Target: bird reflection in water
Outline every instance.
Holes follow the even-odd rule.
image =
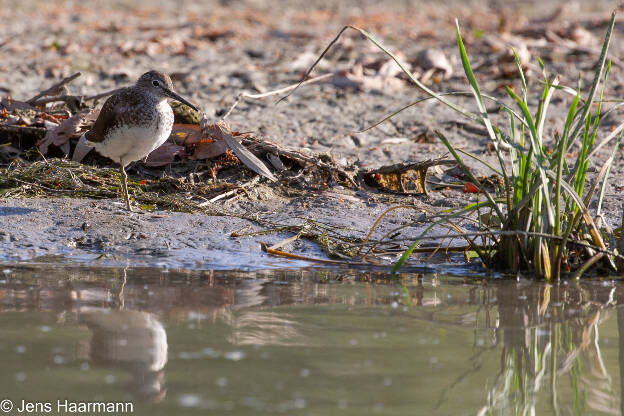
[[[129,372],[132,376],[128,390],[136,398],[153,402],[161,401],[166,395],[164,368],[168,359],[168,351],[167,334],[162,324],[153,313],[134,310],[124,310],[123,294],[126,278],[125,272],[122,285],[117,294],[119,309],[90,309],[80,315],[80,322],[86,324],[92,335],[87,344],[83,346],[84,358],[97,365],[122,369]]]

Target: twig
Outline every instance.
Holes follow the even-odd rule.
[[[269,247],[269,249],[276,250],[294,241],[298,240],[301,236],[303,229],[300,232],[293,236],[285,239]]]
[[[101,98],[116,94],[120,92],[125,89],[125,87],[121,87],[98,94],[84,98],[83,100],[84,102],[88,101],[97,100]]]
[[[237,188],[227,192],[225,192],[211,199],[204,202],[198,204],[199,207],[203,207],[215,202],[226,197],[234,194],[240,190],[245,191],[245,187],[254,186],[259,180],[261,176],[256,176],[250,181],[237,187]]]
[[[346,265],[350,266],[357,265],[368,265],[367,263],[335,260],[324,259],[314,258],[306,256],[298,255],[267,247],[266,243],[260,242],[261,246],[264,251],[270,254],[277,256],[284,257],[292,259],[301,260],[326,264],[341,265]]]
[[[240,93],[233,104],[226,113],[220,120],[225,120],[231,113],[241,100],[245,98],[257,99],[261,98],[265,98],[270,96],[277,95],[288,92],[295,89],[300,85],[305,85],[323,80],[324,79],[334,76],[334,73],[328,73],[305,81],[299,84],[294,84],[284,88],[263,93],[258,94]]]
[[[13,35],[11,36],[10,36],[1,41],[0,42],[0,49],[1,49],[7,45],[10,41],[17,37],[18,36]]]
[[[42,106],[48,103],[55,102],[61,102],[61,101],[66,103],[70,109],[75,110],[79,108],[81,101],[81,97],[72,95],[59,95],[50,97],[37,99],[37,100],[29,103],[35,107]]]
[[[52,96],[59,95],[63,92],[61,88],[67,84],[80,76],[81,76],[81,72],[76,72],[76,73],[62,80],[56,84],[49,88],[39,93],[35,96],[25,102],[31,105],[40,98],[46,96]]]
[[[302,230],[303,226],[298,226],[289,225],[278,228],[270,229],[251,232],[246,233],[232,232],[229,236],[233,238],[248,237],[252,237],[262,235],[266,235],[281,232],[293,232],[298,233]]]

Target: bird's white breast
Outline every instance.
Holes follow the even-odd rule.
[[[101,154],[117,162],[121,162],[124,167],[130,163],[144,158],[149,155],[152,151],[161,146],[168,138],[171,132],[174,117],[173,112],[166,100],[162,100],[157,106],[155,116],[143,124],[127,125],[120,125],[116,128],[109,131],[104,141],[100,143],[91,143],[96,150]]]

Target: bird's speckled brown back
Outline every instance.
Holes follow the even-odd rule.
[[[107,136],[108,132],[116,129],[121,126],[138,126],[151,124],[157,115],[153,109],[158,102],[157,97],[147,93],[141,94],[139,88],[133,86],[122,91],[108,98],[104,104],[98,117],[91,130],[85,134],[88,141],[95,143],[103,142]]]

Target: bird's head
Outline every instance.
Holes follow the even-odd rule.
[[[155,95],[161,98],[171,98],[184,104],[196,111],[200,111],[198,109],[176,93],[174,92],[172,80],[167,74],[153,70],[143,74],[137,81],[137,86],[138,86],[151,92]]]

